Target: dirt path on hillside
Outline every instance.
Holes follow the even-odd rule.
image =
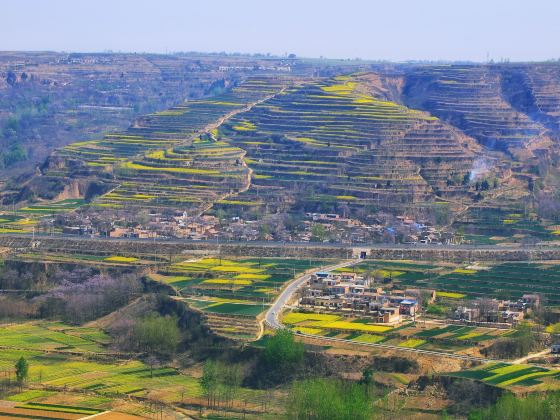
[[[213,130],[218,128],[231,118],[238,114],[250,111],[251,109],[260,104],[267,101],[284,92],[287,87],[284,87],[277,92],[247,105],[246,107],[232,111],[222,117],[217,121],[208,125],[202,132],[209,135],[213,141],[218,141],[212,133]],[[242,157],[242,164],[248,171],[246,185],[240,189],[237,193],[225,194],[217,200],[223,200],[227,198],[234,197],[249,190],[252,184],[252,179],[253,171],[247,164],[245,160],[246,150]],[[214,201],[205,206],[199,211],[198,216],[202,215],[213,207]]]
[[[547,349],[544,350],[538,353],[530,354],[524,357],[517,359],[512,362],[514,364],[521,364],[525,363],[529,360],[536,358],[537,358],[550,354],[551,350],[547,348]]]

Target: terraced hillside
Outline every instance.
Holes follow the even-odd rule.
[[[183,261],[161,267],[149,276],[152,280],[165,283],[172,287],[181,298],[186,300],[188,305],[202,312],[205,322],[213,331],[226,336],[245,339],[252,339],[260,333],[256,317],[267,309],[269,305],[278,295],[287,282],[306,271],[329,263],[325,260],[269,258],[245,258],[237,260],[230,260],[219,257]]]
[[[509,102],[518,110],[525,113],[535,120],[540,122],[552,130],[558,132],[560,129],[560,66],[553,63],[535,65],[512,65],[502,70],[502,87]],[[554,136],[558,138],[557,132]]]
[[[405,102],[410,106],[426,110],[461,129],[487,147],[498,150],[531,149],[541,147],[550,141],[545,126],[514,108],[505,98],[503,90],[504,77],[503,73],[508,70],[509,66],[483,66],[477,65],[447,66],[429,66],[417,68],[407,73],[403,90]],[[543,104],[547,103],[553,106],[556,99],[542,95]],[[535,70],[534,75],[540,74]]]
[[[243,162],[244,150],[216,140],[213,136],[215,129],[226,117],[249,108],[254,103],[262,100],[282,89],[284,83],[280,80],[254,77],[227,93],[212,99],[195,101],[141,118],[124,133],[106,135],[103,139],[74,143],[55,153],[50,159],[44,172],[45,177],[74,183],[73,190],[79,195],[87,195],[93,179],[97,182],[95,188],[102,192],[110,191],[94,203],[99,206],[116,208],[139,205],[143,207],[157,206],[194,207],[199,210],[231,193],[246,188],[249,182],[249,171]]]
[[[43,167],[38,181],[47,200],[84,199],[87,204],[108,209],[169,208],[199,214],[211,208],[231,214],[315,211],[360,215],[383,211],[422,218],[442,214],[446,224],[456,218],[467,234],[478,235],[472,228],[473,210],[498,209],[506,215],[528,209],[532,215],[515,220],[535,223],[535,233],[544,226],[553,227],[555,222],[535,220],[533,192],[553,190],[557,131],[554,125],[560,111],[558,65],[386,66],[375,71],[325,78],[304,76],[254,76],[216,96],[195,100],[138,119],[128,130],[98,139],[74,143],[55,152]],[[527,229],[522,226],[512,233],[524,235]],[[543,235],[531,235],[545,239],[551,235],[543,231]],[[19,198],[25,200],[24,190]]]
[[[247,150],[247,163],[254,173],[251,188],[243,199],[254,202],[266,202],[269,206],[313,209],[343,204],[352,207],[396,208],[404,205],[425,206],[438,200],[438,196],[449,197],[466,194],[467,190],[461,182],[469,172],[478,149],[473,141],[430,115],[372,96],[368,91],[366,80],[357,76],[344,77],[309,83],[299,87],[294,87],[277,96],[230,120],[220,129],[221,134],[234,145]]]
[[[139,116],[181,103],[187,98],[192,99],[220,91],[249,71],[244,70],[220,71],[220,66],[235,64],[238,59],[214,56],[182,56],[139,54],[86,54],[2,52],[0,56],[0,137],[3,141],[0,149],[1,173],[10,176],[26,169],[33,171],[34,167],[41,164],[55,148],[62,147],[79,139],[84,140],[94,138],[102,133],[126,129],[134,119]],[[14,148],[18,144],[20,153],[16,154]],[[254,66],[262,62],[253,60]]]

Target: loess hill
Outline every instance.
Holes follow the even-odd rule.
[[[220,93],[229,85],[244,78],[252,66],[276,66],[280,61],[228,56],[193,54],[161,55],[153,54],[99,53],[13,52],[0,52],[0,175],[32,171],[35,166],[41,164],[52,151],[75,141],[97,138],[104,133],[124,130],[138,117],[155,111],[164,110],[183,101]]]
[[[403,206],[429,206],[440,199],[468,194],[468,188],[460,182],[469,171],[480,149],[472,139],[435,117],[374,95],[371,91],[369,76],[343,76],[293,87],[244,113],[237,115],[226,123],[221,131],[225,139],[247,151],[246,160],[253,173],[252,185],[246,194],[253,200],[265,201],[267,205],[286,210],[295,207],[310,210],[319,210],[338,203],[354,208],[380,208],[397,209]]]
[[[560,118],[560,66],[556,64],[507,64],[427,66],[399,65],[372,66],[368,71],[318,77],[306,74],[278,76],[255,73],[217,95],[194,100],[137,119],[126,131],[107,135],[100,139],[73,143],[53,153],[42,168],[42,176],[31,181],[18,198],[30,198],[24,192],[38,182],[57,186],[64,197],[83,197],[100,208],[171,208],[199,214],[213,207],[238,212],[344,211],[362,215],[384,210],[397,214],[423,214],[446,211],[466,223],[474,223],[481,214],[518,214],[521,208],[531,204],[536,191],[555,194]],[[524,214],[519,223],[527,223]]]

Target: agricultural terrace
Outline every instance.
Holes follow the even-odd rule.
[[[414,81],[414,88],[410,89],[408,101],[412,105],[424,106],[435,115],[446,120],[460,120],[460,127],[469,135],[473,137],[483,144],[495,149],[520,148],[531,144],[544,135],[545,129],[542,125],[533,121],[526,115],[518,112],[504,98],[502,79],[499,72],[485,66],[473,66],[456,65],[452,66],[439,66],[421,67],[410,73],[407,77]],[[421,100],[414,97],[420,92]]]
[[[525,215],[525,210],[517,204],[513,204],[509,206],[505,205],[504,201],[502,198],[499,205],[473,206],[452,225],[460,231],[466,232],[464,236],[466,241],[477,244],[493,244],[519,242],[526,238],[536,238],[541,241],[559,240],[560,234],[552,224],[538,220],[536,213]]]
[[[461,293],[471,297],[484,297],[490,296],[507,299],[520,299],[524,293],[538,293],[544,298],[547,305],[560,305],[560,266],[556,264],[538,263],[505,263],[478,270],[459,270],[427,280],[425,286],[441,290]],[[413,283],[419,286],[425,283],[418,281]]]
[[[21,349],[28,349],[46,351],[56,350],[61,351],[86,352],[104,352],[105,347],[109,342],[109,336],[102,331],[96,328],[80,327],[72,327],[63,323],[53,322],[28,322],[28,323],[8,325],[0,328],[0,346],[4,348]]]
[[[252,257],[235,260],[230,260],[223,258],[206,258],[198,260],[192,260],[172,264],[161,269],[151,277],[155,280],[164,282],[176,288],[184,296],[201,296],[250,301],[256,303],[269,302],[273,300],[285,283],[304,271],[330,263],[324,260],[269,258]]]
[[[79,406],[74,406],[58,404],[52,404],[33,402],[23,402],[15,405],[3,403],[0,409],[0,415],[3,418],[10,418],[53,419],[81,419],[100,414],[105,410],[101,409],[97,409]],[[118,414],[115,418],[119,418]]]
[[[249,173],[243,162],[244,150],[216,139],[216,128],[223,119],[245,109],[252,104],[280,91],[286,82],[280,79],[255,76],[223,94],[212,98],[191,101],[176,107],[140,118],[126,132],[106,135],[103,139],[74,143],[55,153],[55,160],[65,162],[48,168],[46,175],[52,177],[99,177],[99,181],[106,182],[106,174],[112,172],[115,176],[111,182],[114,187],[93,204],[100,206],[118,208],[125,205],[190,207],[201,208],[247,186]]]
[[[51,215],[59,213],[73,210],[81,206],[85,203],[83,199],[67,199],[63,200],[49,203],[43,203],[31,205],[18,209],[18,213],[29,215]]]
[[[29,215],[23,215],[12,212],[8,213],[0,214],[0,233],[24,233],[30,231],[38,223],[34,216]]]
[[[80,406],[99,408],[109,408],[111,400],[118,396],[154,397],[160,401],[175,404],[185,401],[196,403],[203,401],[203,393],[197,377],[170,367],[150,367],[142,362],[134,360],[107,362],[87,360],[78,353],[104,353],[109,340],[108,336],[99,329],[91,327],[72,327],[61,323],[52,322],[28,323],[0,327],[0,372],[13,371],[14,364],[23,355],[30,365],[28,381],[31,387],[43,386],[71,392],[75,390],[95,393],[99,397],[92,397],[80,402]],[[246,402],[248,407],[259,408],[266,393],[242,387],[236,397],[237,403]],[[44,391],[34,390],[12,397],[17,401],[25,403],[50,394]]]
[[[336,270],[340,272],[354,272],[360,275],[369,275],[374,277],[376,281],[380,281],[387,279],[406,285],[410,282],[420,281],[447,271],[451,271],[457,267],[456,265],[446,264],[439,265],[431,262],[420,262],[401,260],[403,261],[377,260],[366,260],[352,266]]]
[[[222,258],[206,258],[198,260],[185,261],[166,266],[150,276],[153,280],[170,284],[189,305],[205,314],[207,324],[216,332],[237,338],[254,338],[258,331],[255,319],[259,314],[265,311],[286,283],[305,271],[333,262],[324,260],[268,258],[242,258],[238,260],[230,260]]]
[[[156,255],[152,253],[135,253],[135,257],[130,256],[114,255],[110,251],[103,249],[87,252],[83,250],[74,249],[68,250],[61,250],[57,252],[43,252],[39,251],[35,252],[31,250],[16,254],[11,258],[26,261],[44,261],[62,263],[71,263],[88,264],[98,266],[116,266],[120,267],[127,266],[135,267],[156,266],[168,263],[169,255]]]
[[[59,213],[71,211],[83,205],[84,199],[66,199],[53,202],[44,202],[26,206],[12,211],[0,214],[0,233],[26,233],[31,231],[35,228],[41,217],[49,215],[52,216]]]
[[[269,205],[286,203],[286,196],[313,207],[323,204],[345,204],[351,207],[369,205],[384,207],[398,207],[404,205],[434,205],[435,193],[444,194],[464,187],[448,185],[447,179],[468,173],[474,153],[463,145],[469,142],[435,118],[395,103],[371,96],[368,92],[368,75],[335,78],[291,88],[269,100],[233,117],[219,128],[221,135],[231,143],[247,151],[246,161],[253,172],[252,188],[246,195],[245,201],[264,201]],[[443,157],[454,164],[442,166],[438,163]]]
[[[221,141],[216,141],[206,136],[195,140],[188,146],[178,146],[167,150],[151,152],[145,155],[141,161],[127,161],[117,167],[122,182],[119,187],[99,199],[96,203],[104,207],[120,207],[124,202],[143,206],[160,205],[168,205],[176,207],[190,207],[214,202],[235,191],[245,188],[249,181],[249,170],[243,163],[244,151]],[[138,185],[138,180],[144,180],[145,184],[140,192]]]
[[[555,306],[560,305],[560,265],[553,262],[529,263],[510,262],[481,266],[474,265],[464,267],[459,265],[446,263],[432,263],[401,261],[387,261],[377,260],[362,262],[352,267],[348,267],[340,271],[354,271],[361,274],[371,274],[378,282],[389,278],[393,284],[399,287],[420,288],[436,290],[441,298],[455,299],[485,297],[493,297],[503,299],[520,299],[523,294],[536,293],[542,295],[547,304]]]
[[[430,323],[422,322],[404,324],[398,327],[372,323],[370,319],[357,317],[350,315],[344,316],[332,313],[289,312],[285,315],[282,322],[294,331],[306,334],[350,340],[359,343],[381,343],[400,347],[415,348],[451,353],[462,353],[490,345],[494,340],[512,333],[514,331],[493,328],[452,325],[443,326]]]
[[[558,389],[560,386],[560,370],[548,369],[542,367],[519,364],[512,365],[504,363],[495,363],[480,367],[459,372],[450,373],[449,376],[472,379],[484,382],[484,383],[502,388],[522,391],[525,390],[547,390]]]

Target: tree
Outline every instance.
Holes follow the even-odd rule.
[[[58,271],[55,276],[59,285],[51,289],[49,293],[38,299],[40,303],[40,315],[46,317],[57,316],[68,322],[80,323],[99,318],[127,304],[140,290],[140,285],[135,276],[131,274],[114,277],[106,275],[92,275],[92,271],[76,269],[72,272]]]
[[[216,214],[217,219],[218,219],[220,224],[222,224],[224,221],[226,217],[226,215],[225,211],[221,208],[220,208],[218,209],[217,209],[215,214]]]
[[[292,386],[286,406],[287,410],[287,417],[291,419],[342,420],[368,420],[372,418],[373,408],[371,394],[365,385],[341,381],[325,379],[310,379],[312,380],[296,381]]]
[[[364,369],[360,383],[367,386],[368,387],[372,385],[373,385],[374,381],[374,376],[373,378],[374,373],[373,369],[370,367],[366,367],[368,368]]]
[[[325,240],[327,233],[325,228],[324,225],[320,224],[314,224],[311,229],[313,240],[322,242]]]
[[[149,223],[150,219],[150,215],[148,210],[146,209],[142,209],[137,213],[136,218],[137,223],[142,226],[146,226]]]
[[[204,394],[206,397],[208,406],[213,406],[216,401],[216,397],[219,383],[218,378],[218,373],[219,367],[217,362],[211,360],[207,360],[203,367],[203,372],[199,382]]]
[[[222,389],[222,394],[227,405],[228,402],[232,405],[241,385],[243,378],[241,366],[238,364],[224,364],[219,371],[222,372],[220,380],[220,384]]]
[[[266,240],[270,232],[270,226],[266,223],[264,223],[260,225],[259,230],[259,239],[262,240]]]
[[[7,84],[13,87],[16,84],[17,80],[17,76],[14,72],[10,70],[7,74],[6,79]]]
[[[267,342],[263,356],[265,363],[270,369],[281,370],[289,369],[299,364],[303,361],[304,353],[304,347],[302,343],[295,341],[293,331],[286,329],[279,329]]]
[[[14,143],[7,152],[2,153],[3,162],[6,167],[10,166],[18,162],[26,160],[28,156],[26,150],[18,143]]]
[[[560,412],[558,409],[560,402],[560,394],[556,393],[540,395],[530,395],[524,398],[521,398],[508,393],[499,399],[495,405],[485,409],[473,411],[469,415],[469,420],[512,420],[541,419],[556,420],[560,419]]]
[[[28,376],[29,365],[25,358],[22,355],[19,360],[16,362],[15,366],[16,374],[16,378],[19,385],[23,384],[26,380]]]
[[[170,358],[175,352],[181,338],[181,334],[177,324],[177,320],[173,317],[164,317],[157,315],[150,315],[136,323],[134,328],[133,335],[139,350],[146,352],[151,356],[160,356],[164,358]]]
[[[489,347],[483,350],[485,353],[493,357],[502,358],[516,358],[525,356],[530,352],[538,348],[540,344],[537,339],[530,326],[525,324],[522,324],[517,327],[517,331],[509,336],[508,337],[499,339]]]

